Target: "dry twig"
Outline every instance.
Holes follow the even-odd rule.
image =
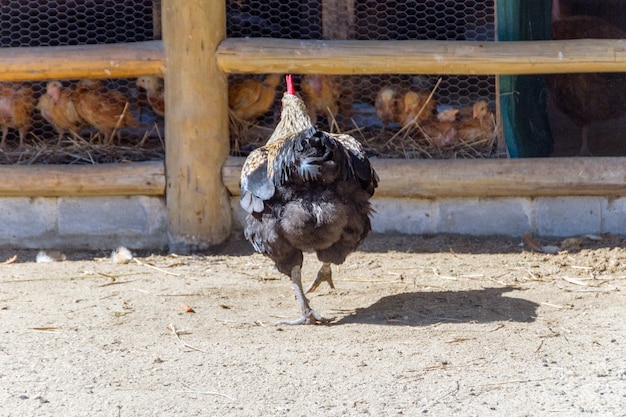
[[[189,390],[185,391],[177,391],[175,392],[187,393],[191,393],[209,395],[213,395],[220,396],[224,397],[233,401],[236,401],[236,399],[225,394],[214,391],[202,391],[196,390],[192,388],[185,384],[183,385]]]
[[[197,351],[208,354],[208,352],[198,348],[192,346],[182,341],[182,340],[179,335],[180,331],[176,329],[176,327],[172,324],[168,324],[168,328],[176,338],[178,341],[180,343],[185,347],[189,349]]]
[[[10,258],[0,263],[0,265],[5,265],[14,263],[17,259],[18,257],[19,256],[15,255]]]
[[[142,266],[144,266],[158,271],[168,275],[179,277],[182,275],[178,274],[167,271],[161,268],[159,268],[148,263],[144,262],[141,261],[136,258],[133,258],[133,261]]]

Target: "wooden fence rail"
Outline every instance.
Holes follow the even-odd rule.
[[[95,165],[0,165],[0,197],[44,197],[134,195],[165,195],[165,171],[163,162],[136,162],[132,163],[99,164]]]
[[[126,78],[144,75],[156,75],[163,76],[165,69],[165,55],[162,41],[145,41],[147,42],[94,45],[42,47],[30,47],[0,48],[0,81],[35,81],[57,79],[103,78]]]
[[[520,197],[559,196],[626,196],[626,175],[623,158],[573,158],[545,159],[540,158],[493,160],[421,160],[373,159],[373,164],[381,179],[375,197],[405,198]],[[91,166],[0,166],[0,197],[54,197],[77,196],[138,195],[165,196],[165,167],[163,162],[140,162],[125,164],[103,164]],[[239,179],[244,157],[229,157],[222,169],[222,178],[225,186],[233,197],[240,194]]]
[[[514,159],[457,160],[423,160],[373,159],[372,163],[380,178],[379,187],[376,191],[375,197],[404,198],[468,198],[566,196],[626,196],[626,175],[623,158],[583,158],[571,157],[565,158],[544,159],[540,158]],[[230,157],[223,170],[224,183],[232,195],[240,195],[239,176],[244,159]]]
[[[216,51],[217,64],[224,73],[291,73],[368,74],[397,73],[418,74],[518,74],[572,72],[613,72],[626,71],[626,40],[588,40],[509,42],[419,41],[308,41],[276,39],[240,39],[228,38],[219,44]],[[0,81],[32,81],[52,79],[106,78],[121,78],[145,75],[163,75],[166,67],[165,53],[162,40],[121,44],[44,47],[0,48]]]
[[[613,72],[626,71],[626,40],[584,40],[509,42],[427,41],[388,41],[292,40],[263,38],[245,39],[230,39],[223,40],[217,51],[217,60],[221,69],[227,73],[294,73],[359,74],[525,74],[575,72]]]

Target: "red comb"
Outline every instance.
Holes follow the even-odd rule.
[[[295,95],[295,90],[293,85],[292,76],[291,74],[287,75],[286,76],[287,90],[287,94]]]

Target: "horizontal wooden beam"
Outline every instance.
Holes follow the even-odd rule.
[[[66,197],[128,195],[148,195],[159,196],[165,194],[165,171],[163,161],[151,162],[119,163],[92,165],[17,165],[9,166],[0,164],[0,197]]]
[[[372,159],[372,163],[380,178],[379,186],[374,196],[397,198],[452,198],[475,197],[528,197],[551,196],[626,196],[626,158],[595,158],[549,158],[474,160],[422,160]],[[231,157],[223,170],[223,180],[232,195],[240,195],[239,181],[240,171],[245,159]]]
[[[559,196],[626,196],[626,159],[617,157],[593,157],[589,158],[542,158],[478,160],[423,160],[371,159],[381,180],[375,195],[379,197],[406,198],[518,197]],[[137,195],[165,195],[165,171],[163,161],[121,164],[76,165],[0,166],[0,197],[50,197],[73,196]],[[236,196],[240,194],[240,172],[245,158],[229,157],[222,170],[222,179],[230,194]]]
[[[58,79],[102,78],[129,78],[144,75],[163,75],[165,70],[165,57],[162,41],[148,41],[144,42],[92,45],[39,47],[0,48],[0,81],[32,81]]]
[[[353,75],[362,74],[520,74],[574,72],[626,72],[626,40],[577,40],[555,41],[485,42],[451,41],[385,41],[293,40],[262,38],[228,38],[220,44],[217,51],[218,64],[225,73],[313,73]]]
[[[509,42],[425,41],[370,41],[294,40],[259,38],[230,38],[223,41],[216,50],[219,68],[226,73],[320,73],[353,75],[398,73],[415,74],[519,74],[573,72],[615,72],[626,71],[626,40],[588,40]],[[162,40],[131,43],[49,47],[0,48],[0,81],[31,81],[55,79],[103,78],[125,78],[143,75],[164,75],[166,64]]]

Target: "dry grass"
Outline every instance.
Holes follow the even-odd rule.
[[[136,129],[122,129],[114,134],[114,139],[109,143],[101,134],[94,131],[84,131],[81,136],[66,134],[59,145],[56,136],[52,132],[45,137],[29,134],[23,148],[11,147],[16,141],[9,141],[9,146],[0,151],[0,165],[63,164],[87,164],[165,160],[165,144],[162,135],[162,126],[155,125],[150,127],[142,126]],[[384,158],[419,159],[480,159],[506,157],[497,153],[499,125],[495,127],[491,136],[487,139],[472,141],[460,141],[450,146],[440,147],[420,129],[419,125],[413,124],[397,130],[385,129],[373,126],[360,127],[352,120],[353,129],[341,129],[340,124],[332,116],[327,123],[331,132],[351,134],[364,145],[368,154]],[[252,123],[237,119],[230,113],[230,133],[231,155],[238,156],[245,156],[252,150],[264,144],[275,127],[259,123]]]
[[[352,119],[350,124],[354,128],[346,129],[331,115],[321,127],[335,133],[344,133],[352,135],[362,143],[369,154],[384,158],[419,159],[479,159],[507,157],[503,154],[498,154],[497,146],[500,127],[497,122],[490,137],[479,140],[467,141],[460,140],[449,146],[438,146],[432,138],[428,137],[418,123],[414,122],[397,130],[385,129],[373,126],[359,126],[357,122]],[[237,156],[245,156],[256,147],[263,145],[275,127],[263,124],[251,123],[237,119],[231,113],[230,123],[231,154]],[[430,92],[428,99],[416,117],[419,115],[433,97],[441,81],[440,79]]]
[[[81,135],[74,135],[66,134],[60,144],[56,143],[58,139],[54,134],[44,138],[30,133],[23,148],[14,148],[8,147],[0,151],[0,164],[12,165],[55,164],[88,164],[163,160],[165,153],[165,144],[157,125],[151,128],[145,129],[141,135],[139,130],[122,129],[110,142],[99,133],[93,132],[86,132]]]
[[[262,124],[253,123],[237,118],[232,111],[229,111],[229,128],[231,151],[231,155],[237,156],[246,155],[252,150],[264,144],[275,128],[261,125]]]
[[[391,158],[418,159],[482,159],[504,157],[497,153],[497,149],[499,126],[496,124],[491,135],[487,138],[471,141],[465,141],[461,140],[449,146],[439,146],[415,124],[401,129],[396,132],[386,132],[382,129],[371,128],[362,133],[358,138],[368,150],[380,157]]]

